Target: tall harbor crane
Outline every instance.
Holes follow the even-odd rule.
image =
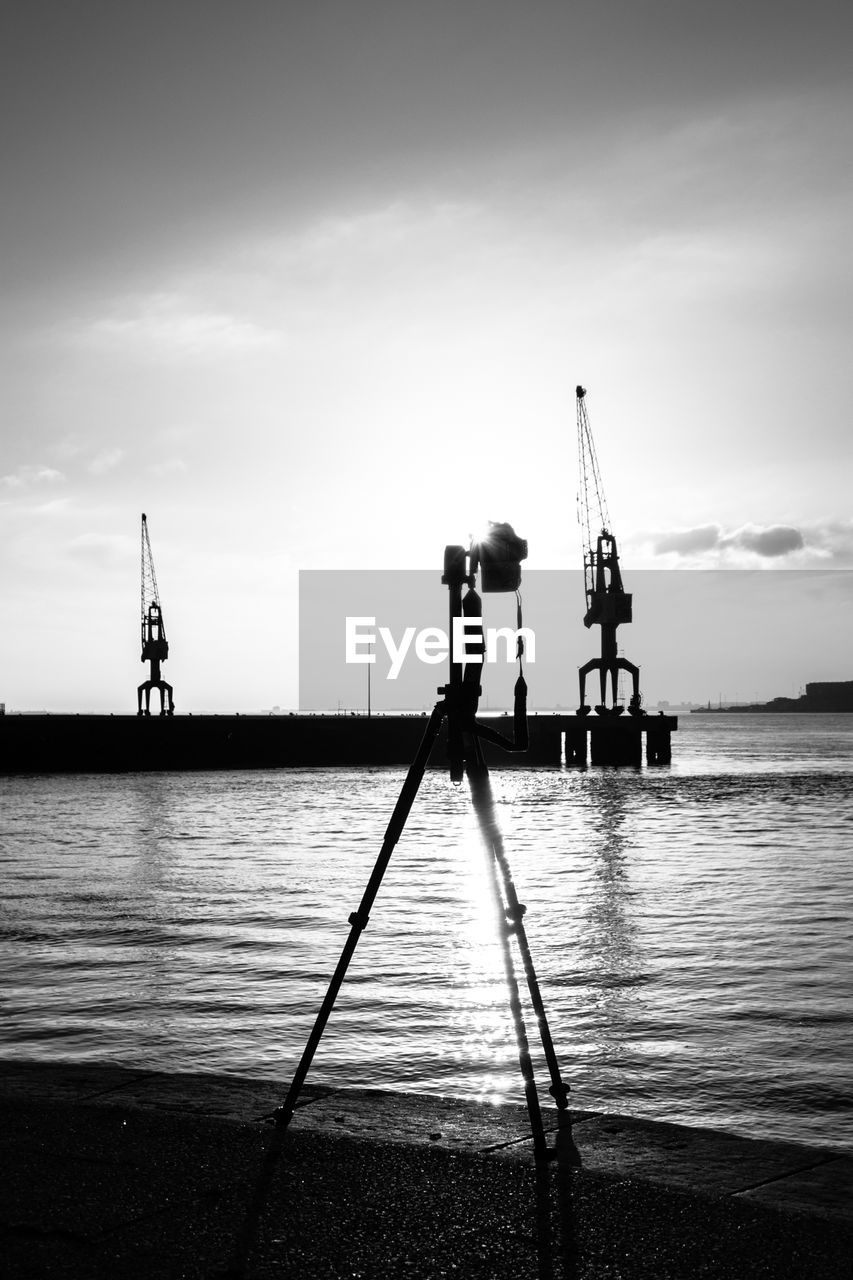
[[[618,625],[632,622],[632,595],[624,590],[615,536],[611,532],[610,520],[585,403],[586,391],[582,386],[576,386],[580,491],[578,497],[578,518],[581,525],[584,547],[584,575],[586,600],[585,627],[599,625],[601,629],[601,656],[589,661],[579,668],[580,715],[588,715],[591,709],[585,699],[587,676],[595,669],[599,670],[601,702],[594,708],[598,715],[619,715],[625,709],[618,702],[618,673],[622,669],[632,676],[633,689],[628,709],[632,715],[643,715],[639,687],[639,668],[618,654],[616,634]],[[608,707],[606,691],[608,674],[611,680],[612,704]]]
[[[162,678],[160,664],[168,658],[169,649],[165,628],[148,532],[146,513],[141,514],[141,662],[150,662],[150,674],[148,679],[138,686],[138,715],[150,715],[150,698],[152,689],[158,689],[160,696],[160,715],[174,715],[173,688]],[[143,710],[143,693],[145,705]]]

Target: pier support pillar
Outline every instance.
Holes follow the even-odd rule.
[[[632,722],[617,725],[606,723],[600,726],[592,722],[590,728],[591,760],[593,764],[620,765],[642,765],[642,738],[639,729],[635,731]]]
[[[650,728],[646,734],[646,763],[651,764],[671,764],[671,735],[668,729],[655,731]]]
[[[565,733],[565,765],[586,766],[588,757],[586,729],[582,727],[578,729],[568,729]]]
[[[556,717],[540,716],[534,716],[528,719],[528,727],[530,734],[530,742],[538,762],[558,767],[561,761],[562,739],[559,722]],[[524,757],[518,757],[522,762]]]

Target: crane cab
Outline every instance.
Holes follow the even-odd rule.
[[[154,659],[162,662],[168,657],[169,647],[166,637],[161,607],[158,603],[154,602],[148,606],[147,613],[142,618],[142,646],[141,661],[145,662]]]
[[[596,624],[617,626],[632,621],[632,594],[624,591],[619,565],[616,539],[604,529],[597,539],[595,551],[590,550],[585,559],[585,580],[587,609],[583,624],[588,628]]]

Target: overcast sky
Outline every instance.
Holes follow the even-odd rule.
[[[5,622],[0,639],[0,697],[11,708],[133,711],[138,680],[139,515],[146,510],[172,652],[166,669],[179,710],[246,710],[297,703],[297,576],[300,569],[440,567],[444,543],[463,541],[487,519],[510,520],[529,541],[531,568],[579,567],[574,385],[583,383],[624,568],[853,568],[851,385],[851,11],[839,3],[562,3],[198,0],[30,0],[5,7],[0,52],[2,223],[0,537]],[[807,639],[792,684],[816,678]],[[713,697],[701,674],[680,696]]]

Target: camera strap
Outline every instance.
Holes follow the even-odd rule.
[[[524,652],[524,643],[522,631],[522,600],[520,592],[516,590],[517,612],[517,650],[516,657],[519,663],[519,675],[522,675],[522,660]]]

